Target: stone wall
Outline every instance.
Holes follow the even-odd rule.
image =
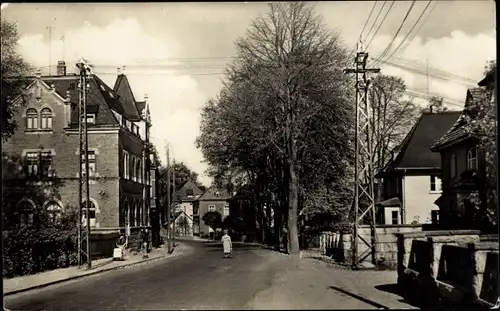
[[[476,305],[488,306],[494,303],[498,295],[498,242],[486,241],[481,242],[479,231],[467,230],[461,231],[437,231],[414,233],[404,233],[398,234],[398,283],[408,299],[422,302],[424,300],[431,304],[435,302],[435,298],[461,305],[472,303]]]
[[[422,225],[378,225],[376,229],[376,257],[378,263],[388,268],[396,269],[397,265],[398,251],[396,234],[403,233],[422,232]],[[332,257],[340,262],[350,263],[352,260],[352,234],[345,234],[330,232],[324,232],[320,239],[320,248],[322,253]],[[368,250],[368,246],[360,240],[361,238],[368,242],[371,241],[371,227],[364,225],[359,227],[358,234],[360,238],[357,247],[359,256]],[[371,262],[371,256],[368,256],[363,262]]]

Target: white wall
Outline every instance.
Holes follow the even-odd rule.
[[[430,180],[430,175],[425,175],[423,176],[405,176],[403,182],[404,191],[403,204],[405,212],[405,223],[410,224],[415,220],[422,224],[425,223],[431,223],[431,210],[439,210],[438,206],[433,203],[441,196],[441,191],[431,191]],[[441,189],[441,179],[436,178],[437,182],[439,185],[437,189]]]
[[[177,206],[176,211],[182,211],[184,212],[191,217],[193,217],[193,203],[191,202],[182,202]]]

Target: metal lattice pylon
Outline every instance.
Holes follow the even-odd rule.
[[[358,51],[356,56],[354,69],[346,69],[344,73],[352,73],[356,74],[356,111],[355,140],[355,183],[354,204],[353,204],[355,220],[354,221],[354,230],[352,244],[352,254],[353,266],[357,267],[365,258],[371,255],[373,264],[376,264],[376,228],[375,205],[373,151],[372,131],[373,117],[372,109],[368,101],[368,92],[369,86],[368,73],[377,73],[381,69],[370,68],[366,68],[368,56],[368,52]],[[359,227],[365,218],[371,226],[371,239],[369,242],[359,234]],[[358,250],[359,240],[368,247],[359,255]]]
[[[88,86],[87,74],[92,72],[89,65],[82,59],[76,64],[80,71],[80,78],[78,86],[79,92],[79,111],[78,115],[79,121],[79,171],[79,186],[78,221],[77,225],[78,233],[78,267],[82,266],[83,256],[88,268],[91,269],[91,254],[90,237],[91,233],[90,224],[90,214],[89,177],[88,154],[87,109],[86,97]],[[82,174],[82,164],[84,164],[85,174]],[[83,225],[83,215],[85,214],[86,223]],[[85,192],[85,201],[83,195]],[[83,206],[83,202],[85,202],[85,207]]]

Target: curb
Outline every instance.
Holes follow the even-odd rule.
[[[78,275],[67,278],[54,281],[42,284],[32,286],[25,288],[14,290],[8,292],[4,292],[3,295],[4,297],[13,295],[33,290],[48,287],[54,285],[79,279],[86,277],[95,275],[110,271],[116,270],[142,264],[159,260],[164,259],[177,257],[180,255],[176,255],[172,256],[162,256],[151,258],[136,262],[123,265],[90,272],[85,274]],[[174,253],[173,251],[170,255]]]

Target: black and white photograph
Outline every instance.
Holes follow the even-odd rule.
[[[458,309],[499,309],[499,232],[496,75],[497,36],[495,0],[402,0],[398,1],[302,1],[1,3],[1,98],[3,310],[115,310]]]

